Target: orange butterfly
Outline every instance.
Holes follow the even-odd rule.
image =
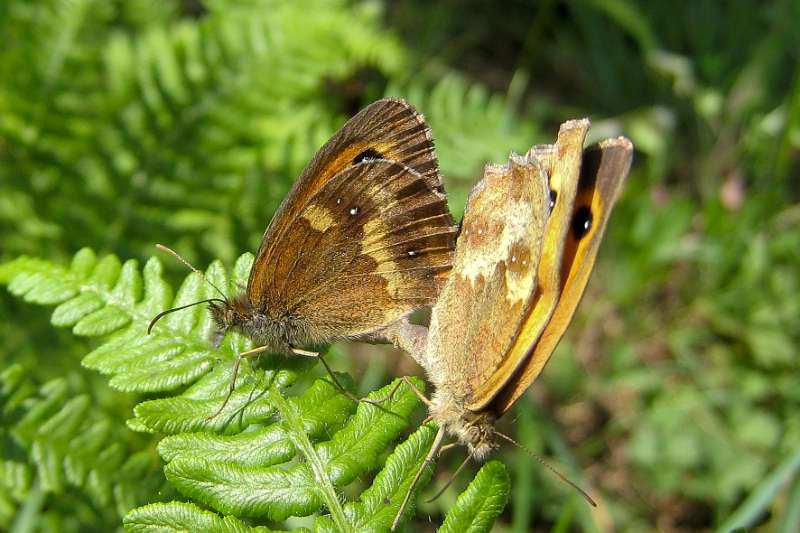
[[[425,463],[432,462],[447,433],[469,448],[470,456],[481,461],[498,446],[494,422],[511,408],[542,370],[565,331],[584,292],[612,208],[622,188],[632,160],[633,146],[627,138],[608,139],[584,151],[583,144],[590,121],[576,120],[562,124],[555,145],[535,146],[523,157],[512,155],[507,166],[487,165],[484,178],[471,192],[462,224],[453,269],[433,310],[426,341],[399,337],[394,340],[409,349],[424,368],[435,389],[429,404],[430,417],[440,427]],[[397,526],[422,469],[418,472],[392,527]]]
[[[236,296],[208,299],[210,310],[217,327],[213,340],[216,346],[228,330],[238,330],[255,341],[259,347],[239,355],[233,370],[232,391],[240,358],[266,352],[317,356],[304,348],[338,340],[363,337],[380,338],[382,329],[408,315],[413,309],[433,304],[451,268],[457,230],[448,209],[430,130],[422,115],[401,99],[382,99],[368,106],[347,122],[314,156],[276,212],[263,237],[252,267],[246,291]],[[184,307],[161,312],[151,323],[148,332],[163,315]]]

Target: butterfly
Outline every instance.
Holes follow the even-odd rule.
[[[259,347],[238,355],[234,369],[234,379],[240,358],[264,352],[307,355],[319,355],[304,348],[344,339],[380,337],[381,329],[407,316],[413,310],[434,303],[452,266],[457,229],[448,210],[431,133],[422,115],[403,100],[387,98],[374,102],[355,115],[317,151],[279,207],[264,234],[251,269],[246,290],[237,296],[206,299],[216,328],[212,340],[217,346],[227,331],[235,330],[254,340]],[[154,318],[152,325],[169,310]]]
[[[511,440],[494,428],[495,421],[507,412],[540,374],[568,326],[585,289],[612,208],[622,188],[632,160],[633,144],[626,138],[608,139],[584,151],[583,145],[590,121],[570,120],[561,126],[555,145],[534,146],[525,156],[512,155],[507,165],[488,165],[483,178],[471,192],[462,223],[453,268],[433,310],[425,342],[418,342],[415,357],[422,365],[435,389],[428,403],[430,417],[440,427],[424,464],[432,462],[446,434],[456,438],[476,460],[484,460],[498,445],[498,437]],[[392,527],[397,527],[422,469],[418,471]]]

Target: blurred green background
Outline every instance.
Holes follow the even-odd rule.
[[[523,452],[506,446],[498,455],[512,469],[512,500],[494,528],[498,531],[698,531],[753,525],[768,531],[797,531],[800,520],[800,396],[798,349],[800,338],[800,86],[800,2],[744,0],[736,3],[607,0],[476,2],[291,0],[3,0],[0,4],[0,262],[25,254],[66,262],[81,246],[145,261],[156,242],[168,243],[201,267],[218,257],[228,264],[243,251],[254,251],[274,209],[313,152],[356,110],[382,95],[403,96],[421,110],[432,126],[453,211],[457,218],[485,162],[504,162],[511,151],[554,140],[559,122],[586,115],[592,119],[591,140],[625,133],[637,146],[627,189],[613,215],[596,270],[574,322],[542,377],[499,426],[532,450],[548,457],[600,501],[595,511]],[[73,393],[88,394],[125,453],[152,451],[157,438],[131,433],[124,424],[137,398],[110,390],[105,379],[78,365],[91,343],[49,326],[49,311],[17,300],[0,291],[0,365],[23,364],[32,388],[63,377]],[[20,513],[40,512],[37,531],[105,531],[118,527],[122,510],[96,488],[40,483],[21,464],[42,458],[19,448],[0,463],[0,530],[11,526]],[[410,360],[389,349],[344,344],[335,348],[334,367],[352,372],[364,392],[401,373],[422,373]],[[471,476],[463,473],[441,499],[420,506],[418,530],[431,530]],[[132,502],[140,504],[166,497],[158,463],[155,459]],[[445,481],[464,456],[461,450],[443,459],[429,493]],[[173,281],[186,275],[182,267],[166,259]],[[7,454],[11,437],[1,422],[0,437]]]

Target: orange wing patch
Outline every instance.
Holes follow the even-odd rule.
[[[551,169],[549,182],[550,190],[549,201],[554,203],[544,231],[539,263],[530,267],[538,272],[536,293],[529,294],[530,304],[511,346],[503,353],[501,362],[492,374],[472,391],[467,407],[471,411],[481,411],[511,382],[514,374],[525,363],[528,350],[538,339],[554,311],[561,291],[560,274],[563,248],[572,215],[578,180],[583,143],[589,126],[589,120],[576,120],[565,123],[560,129],[552,158],[546,161],[554,164]],[[536,153],[550,154],[550,150],[536,146],[528,156],[536,159]]]
[[[311,205],[302,213],[302,219],[308,223],[312,229],[319,232],[323,232],[330,228],[335,222],[333,217],[329,210],[321,206],[315,205]]]
[[[558,304],[539,341],[529,349],[524,365],[516,376],[502,392],[492,407],[499,416],[506,412],[538,376],[545,366],[569,324],[588,282],[611,211],[621,191],[632,161],[633,147],[630,141],[624,137],[604,141],[584,153],[580,181],[561,268],[561,292]]]

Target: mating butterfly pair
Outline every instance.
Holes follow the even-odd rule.
[[[264,235],[244,293],[233,298],[214,299],[210,307],[220,338],[229,329],[239,330],[260,346],[242,356],[269,351],[310,355],[303,347],[356,338],[386,339],[404,348],[424,367],[435,388],[428,410],[440,429],[426,460],[432,461],[447,432],[466,445],[471,456],[482,461],[497,445],[494,421],[508,411],[544,367],[572,318],[589,278],[608,218],[629,170],[633,148],[626,138],[610,139],[583,150],[589,120],[570,121],[561,126],[556,144],[533,147],[524,157],[512,155],[507,165],[486,167],[484,179],[472,190],[459,235],[448,210],[430,131],[423,117],[401,99],[382,99],[365,108],[344,125],[316,154],[279,208]],[[404,320],[412,310],[434,304],[430,329],[412,326]],[[393,527],[397,527],[412,491],[408,492]]]

